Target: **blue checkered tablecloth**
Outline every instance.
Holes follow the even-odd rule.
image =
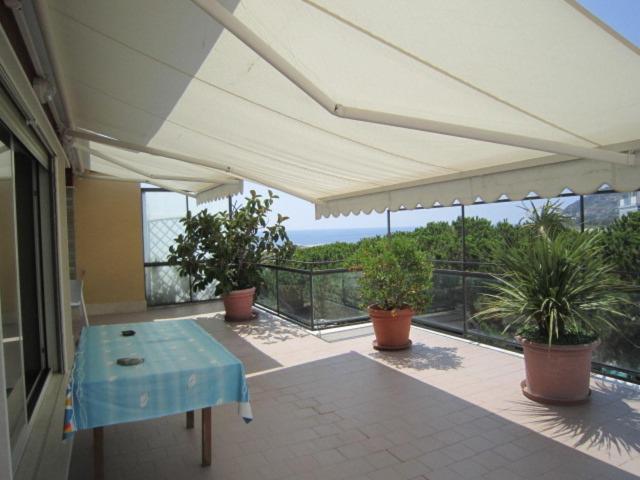
[[[64,438],[70,437],[78,430],[155,418],[227,403],[238,403],[240,415],[248,422],[252,417],[243,363],[191,319],[87,327],[82,332],[67,390],[64,426]],[[123,357],[143,357],[144,363],[134,366],[120,366],[116,360]],[[136,335],[128,337],[122,336],[122,330],[134,330]]]

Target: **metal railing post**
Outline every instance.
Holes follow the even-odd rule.
[[[311,330],[315,330],[315,319],[314,300],[313,277],[313,266],[310,267],[309,274],[310,297],[310,314],[311,326]]]
[[[391,236],[391,213],[389,209],[388,208],[386,212],[387,230],[387,235],[388,237]]]
[[[462,282],[463,302],[462,307],[463,331],[463,335],[467,336],[467,310],[468,294],[467,277],[466,273],[467,269],[466,234],[466,228],[465,207],[463,203],[461,206],[461,231],[462,253]]]
[[[584,205],[584,195],[580,195],[579,206],[580,204],[580,231],[584,233],[585,226]]]
[[[279,289],[279,270],[276,263],[275,269],[274,267],[275,273],[275,293],[276,307],[276,311],[279,315],[280,314]]]

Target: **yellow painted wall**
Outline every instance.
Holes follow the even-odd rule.
[[[141,204],[141,192],[137,183],[75,178],[75,207],[76,263],[78,276],[83,272],[85,303],[90,304],[121,304],[145,301]]]

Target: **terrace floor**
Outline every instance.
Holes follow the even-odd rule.
[[[106,477],[116,479],[356,479],[360,480],[425,479],[617,479],[640,478],[640,388],[594,377],[591,403],[578,407],[547,407],[526,400],[518,390],[524,367],[522,357],[413,327],[413,349],[404,352],[380,353],[371,348],[372,335],[332,335],[331,342],[263,313],[254,322],[230,324],[224,322],[219,302],[158,309],[136,314],[93,317],[94,324],[157,320],[171,318],[194,318],[246,364],[255,420],[246,426],[232,404],[213,409],[213,465],[209,468],[200,467],[200,438],[198,414],[195,429],[186,431],[184,415],[105,428]],[[75,437],[70,479],[89,479],[92,471],[91,435],[86,430]]]

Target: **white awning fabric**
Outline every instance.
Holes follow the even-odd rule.
[[[161,187],[178,192],[194,194],[206,201],[212,201],[242,192],[243,182],[218,171],[205,167],[149,154],[115,147],[95,142],[75,140],[73,145],[85,159],[91,171],[98,174],[112,176],[118,178],[156,184]]]
[[[458,202],[493,201],[504,195],[517,200],[531,192],[552,196],[568,188],[577,193],[590,193],[605,183],[618,190],[640,189],[640,169],[636,155],[607,154],[600,151],[631,152],[640,147],[640,51],[570,0],[537,2],[506,0],[474,1],[294,0],[266,1],[166,0],[57,0],[48,2],[45,28],[51,32],[51,49],[69,98],[75,145],[90,157],[90,170],[104,174],[142,179],[195,194],[201,202],[241,188],[240,179],[255,181],[316,203],[317,217]]]

